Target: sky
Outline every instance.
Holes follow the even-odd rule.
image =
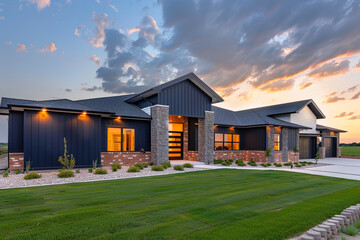
[[[349,131],[341,136],[341,142],[360,142],[360,29],[360,0],[277,1],[263,0],[212,0],[160,0],[154,1],[126,0],[0,0],[0,97],[8,97],[39,100],[63,98],[78,99],[118,95],[138,92],[170,80],[187,73],[194,72],[226,100],[217,106],[238,110],[312,98],[327,117],[317,123]],[[7,117],[0,116],[0,142],[7,142]]]

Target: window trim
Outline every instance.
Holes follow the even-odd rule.
[[[106,148],[107,152],[136,152],[136,141],[135,128],[127,127],[121,127],[114,125],[108,125],[106,128]],[[121,140],[120,147],[120,151],[109,151],[108,144],[108,129],[110,128],[116,128],[120,129],[121,133]],[[134,131],[134,151],[123,151],[123,129],[133,129]]]
[[[228,133],[214,132],[214,151],[241,151],[240,146],[240,134],[238,133]],[[215,136],[217,134],[222,134],[222,141],[216,141]],[[217,150],[215,146],[216,143],[222,143],[222,148],[221,150]],[[231,135],[231,142],[229,141],[225,141],[225,134],[227,134]],[[231,145],[231,149],[224,149],[225,145],[225,143],[230,143]],[[239,148],[240,149],[236,150],[233,149],[234,143],[238,143],[239,144]],[[239,141],[234,142],[234,138],[233,135],[238,135],[239,137]]]
[[[274,133],[274,151],[281,151],[281,133]],[[275,135],[279,135],[279,142],[276,142],[275,139]],[[277,150],[275,150],[275,144],[278,143],[279,147],[279,149]]]

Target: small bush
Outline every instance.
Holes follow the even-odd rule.
[[[152,162],[150,162],[149,165],[152,166],[155,164]]]
[[[152,167],[152,171],[164,171],[164,167],[161,165],[153,165]]]
[[[232,163],[234,161],[232,159],[228,159],[230,160],[226,160]]]
[[[143,170],[145,167],[145,165],[140,163],[138,163],[133,166],[140,168],[140,170]]]
[[[20,174],[21,171],[18,169],[16,169],[15,172],[15,174]]]
[[[165,169],[172,167],[171,166],[170,162],[164,162],[163,164],[162,162],[162,167]]]
[[[9,172],[7,171],[9,170],[5,170],[3,173],[3,177],[8,177]]]
[[[75,176],[73,171],[69,170],[64,170],[60,172],[57,176],[60,178],[68,178],[73,177]]]
[[[223,162],[220,164],[224,166],[228,166],[232,165],[232,162],[227,160]]]
[[[130,168],[126,171],[129,173],[140,172],[140,168],[139,168],[135,166],[133,166],[129,167]]]
[[[143,163],[145,164],[142,164],[144,168],[148,168],[149,165],[147,163]]]
[[[299,164],[303,165],[301,166],[305,166],[309,163],[305,162],[299,162]]]
[[[239,166],[246,166],[246,165],[243,161],[242,159],[238,159],[240,160],[236,160],[235,163]]]
[[[76,169],[76,173],[80,173],[80,169]]]
[[[296,164],[295,167],[299,167],[297,168],[304,166],[300,164]]]
[[[29,161],[27,161],[26,164],[26,174],[28,174],[31,166],[31,162]]]
[[[280,163],[274,163],[275,167],[282,167],[282,164]]]
[[[193,165],[189,163],[186,163],[182,165],[184,166],[182,167],[187,168],[193,168]]]
[[[267,163],[261,163],[260,165],[264,167],[268,167]]]
[[[94,174],[107,174],[108,173],[106,169],[101,168],[97,168],[97,170],[96,168]]]
[[[93,160],[93,169],[96,169],[97,167],[97,160]]]
[[[355,224],[356,228],[360,229],[360,220],[359,220],[358,221],[357,220]]]
[[[42,175],[35,172],[31,172],[33,173],[29,173],[24,176],[24,179],[27,180],[33,179],[37,179],[42,177]]]
[[[271,166],[272,164],[271,163],[267,163],[267,166]]]
[[[121,169],[121,165],[116,163],[114,164],[112,164],[112,171],[115,172],[119,169]]]
[[[291,166],[292,164],[292,162],[287,162],[282,165],[286,166]]]
[[[219,159],[214,159],[214,164],[222,164],[223,160]]]
[[[181,165],[177,165],[172,168],[175,170],[180,171],[184,171],[184,167]]]
[[[257,166],[257,164],[254,160],[250,160],[247,164],[251,166]]]
[[[91,173],[93,172],[93,169],[92,168],[88,168],[88,172]]]
[[[351,226],[346,227],[348,228],[342,228],[341,231],[342,232],[348,235],[353,236],[357,235],[359,232],[357,228],[355,226],[351,225]]]

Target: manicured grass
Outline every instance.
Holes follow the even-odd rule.
[[[208,171],[110,181],[61,185],[18,189],[0,190],[0,239],[201,239],[284,239],[305,231],[349,206],[358,202],[360,198],[360,182],[281,171],[259,171],[223,169]]]
[[[5,154],[8,152],[8,144],[4,143],[0,143],[0,155]]]
[[[341,154],[345,156],[359,156],[360,158],[360,146],[342,146],[341,149]]]

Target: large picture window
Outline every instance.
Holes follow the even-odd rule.
[[[135,151],[135,130],[133,129],[127,128],[109,127],[107,130],[107,151],[116,151],[114,152],[121,151]]]
[[[217,150],[240,150],[240,145],[239,147],[240,139],[240,135],[238,134],[231,134],[215,133],[215,138],[214,149]]]

